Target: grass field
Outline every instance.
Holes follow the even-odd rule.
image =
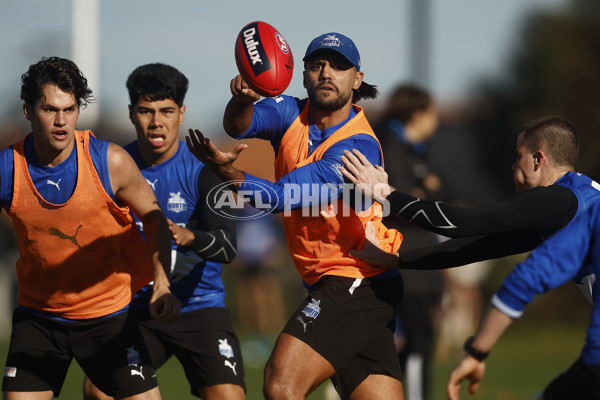
[[[470,396],[463,387],[461,398],[476,400],[525,400],[534,399],[537,393],[555,376],[570,365],[577,357],[582,346],[585,334],[585,327],[580,324],[563,326],[549,326],[537,324],[526,326],[515,324],[504,336],[494,350],[487,363],[487,373],[479,391],[475,396]],[[164,399],[186,400],[196,398],[189,394],[189,387],[180,366],[175,360],[171,360],[157,372]],[[246,371],[248,391],[247,400],[262,399],[262,364],[252,355],[248,353],[248,359],[253,359],[252,365],[246,366]],[[458,359],[443,361],[437,359],[434,375],[432,400],[445,399],[445,387],[447,375]],[[83,374],[77,364],[73,363],[66,380],[60,398],[70,400],[80,400]],[[308,398],[314,400],[325,400],[325,390],[320,388]],[[7,344],[3,343],[0,347],[0,358],[5,359]],[[252,347],[244,345],[250,342],[243,340],[242,348]]]

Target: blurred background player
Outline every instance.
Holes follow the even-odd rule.
[[[382,121],[373,128],[381,144],[388,174],[389,184],[397,190],[417,197],[434,201],[448,200],[448,190],[440,178],[432,169],[427,146],[438,128],[438,113],[433,100],[429,93],[416,85],[402,84],[394,90],[387,104]],[[437,270],[420,271],[416,270],[402,270],[404,285],[404,298],[398,310],[396,335],[401,365],[405,376],[407,386],[406,393],[408,400],[428,399],[431,373],[431,363],[435,350],[437,327],[439,323],[442,293],[444,288],[442,273]],[[398,218],[385,218],[385,225],[399,230],[403,236],[402,250],[418,248],[437,244],[441,240],[438,236],[406,220]]]
[[[294,312],[278,338],[265,370],[264,394],[267,399],[303,399],[330,377],[343,399],[404,398],[400,367],[393,340],[393,318],[401,297],[401,278],[398,270],[386,271],[348,256],[349,250],[360,248],[365,241],[365,230],[369,231],[381,247],[393,251],[401,244],[401,234],[382,225],[380,205],[369,200],[365,203],[355,202],[350,208],[343,198],[344,182],[339,170],[343,150],[358,147],[376,164],[384,162],[380,146],[361,108],[353,104],[363,98],[376,98],[377,89],[363,81],[359,54],[353,41],[340,33],[332,32],[316,37],[308,46],[304,59],[303,82],[309,98],[300,99],[287,96],[266,99],[254,104],[260,98],[238,75],[230,82],[232,97],[225,110],[224,127],[233,138],[259,138],[271,141],[276,154],[274,183],[248,174],[233,165],[239,154],[247,145],[239,145],[231,152],[223,153],[198,130],[191,131],[187,141],[193,152],[226,181],[232,182],[249,197],[251,203],[271,204],[270,211],[282,212],[289,251],[309,293]]]
[[[170,258],[167,221],[154,196],[132,159],[121,147],[95,138],[90,131],[75,131],[80,111],[93,98],[86,79],[73,61],[51,56],[31,65],[21,78],[21,97],[25,116],[31,124],[32,132],[24,139],[0,153],[0,202],[14,221],[20,254],[17,264],[18,286],[18,305],[13,314],[12,329],[2,388],[5,399],[51,399],[58,396],[73,357],[102,390],[117,398],[160,399],[155,373],[137,326],[130,317],[128,307],[133,293],[152,279],[155,283],[145,300],[151,317],[170,322],[178,315],[181,305],[171,294],[168,273]],[[138,214],[148,235],[145,244],[135,226],[130,209]]]
[[[137,293],[131,305],[131,309],[139,323],[153,363],[158,370],[173,354],[182,365],[191,388],[191,393],[204,399],[243,399],[245,395],[244,369],[239,341],[232,328],[230,313],[225,307],[225,291],[221,277],[222,263],[230,263],[236,255],[235,215],[228,205],[221,206],[220,213],[213,212],[215,196],[208,196],[209,192],[222,182],[191,153],[186,145],[179,140],[179,127],[183,123],[185,111],[184,99],[188,88],[188,80],[180,71],[168,65],[156,63],[139,66],[128,76],[127,85],[130,100],[129,115],[138,139],[125,147],[135,160],[167,216],[172,236],[172,291],[183,304],[181,315],[175,322],[168,324],[158,323],[149,317],[146,304],[153,287],[147,286]],[[105,397],[87,379],[85,387],[86,399],[99,399]],[[224,214],[233,216],[228,219]]]

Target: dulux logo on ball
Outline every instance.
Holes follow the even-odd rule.
[[[207,198],[211,210],[217,214],[228,219],[247,220],[259,218],[277,208],[278,204],[277,196],[269,186],[256,182],[247,182],[246,186],[255,186],[255,189],[237,190],[234,195],[233,189],[237,183],[241,183],[245,181],[232,181],[230,182],[224,182],[216,186],[208,193]],[[249,208],[251,212],[245,212],[243,215],[238,212],[245,208],[244,203],[249,202],[250,199],[254,199],[253,207]]]
[[[258,24],[254,23],[245,27],[242,32],[242,35],[245,47],[245,52],[251,67],[256,77],[266,71],[270,70],[272,67],[258,33]]]

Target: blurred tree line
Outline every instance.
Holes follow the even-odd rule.
[[[575,127],[579,135],[581,148],[577,170],[588,175],[596,180],[600,180],[600,79],[600,2],[596,0],[573,0],[566,9],[552,12],[535,13],[529,16],[519,30],[518,42],[514,47],[514,53],[510,55],[506,73],[502,78],[482,82],[474,99],[473,113],[470,124],[472,129],[478,133],[477,138],[479,148],[485,152],[484,163],[491,176],[503,176],[507,167],[514,161],[516,137],[521,126],[530,120],[545,115],[559,115],[568,119]],[[504,191],[509,194],[514,192],[514,187],[507,184]]]

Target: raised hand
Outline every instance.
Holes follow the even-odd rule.
[[[238,75],[231,80],[230,87],[232,95],[237,101],[242,102],[248,102],[252,103],[260,99],[261,96],[252,90],[243,79],[240,75]]]
[[[352,152],[345,150],[341,160],[345,167],[340,167],[340,172],[355,185],[357,190],[361,191],[365,196],[370,197],[379,202],[382,203],[392,190],[388,183],[388,175],[382,167],[378,166],[373,166],[365,156],[359,151],[353,148]]]
[[[237,146],[230,152],[223,152],[217,148],[211,140],[205,137],[200,130],[189,129],[189,134],[186,138],[186,142],[191,152],[199,159],[216,173],[219,177],[225,181],[237,181],[242,182],[245,177],[244,172],[234,167],[233,164],[241,152],[248,147],[247,144],[241,144]]]

